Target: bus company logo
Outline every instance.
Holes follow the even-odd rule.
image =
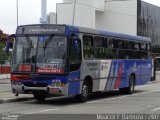
[[[97,67],[98,65],[98,63],[89,63],[88,61],[87,66],[92,67]]]
[[[137,64],[135,62],[133,66],[133,71],[136,72],[137,70]]]
[[[106,65],[101,65],[101,71],[105,70],[103,69],[108,69],[108,66]]]
[[[134,68],[138,67],[137,66],[135,62],[134,64]]]

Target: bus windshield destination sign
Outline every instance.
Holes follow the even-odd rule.
[[[17,32],[17,34],[64,34],[65,32],[65,26],[61,26],[51,25],[44,25],[46,26],[42,25],[36,25],[34,26],[22,26],[18,27]]]

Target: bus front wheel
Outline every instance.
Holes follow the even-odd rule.
[[[44,102],[47,96],[45,95],[38,95],[34,94],[34,98],[38,101],[40,102]]]
[[[88,82],[84,81],[83,86],[82,84],[82,89],[81,94],[80,94],[76,96],[77,100],[77,101],[82,102],[86,102],[88,100],[89,94],[89,86]]]

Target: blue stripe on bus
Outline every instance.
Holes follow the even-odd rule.
[[[80,70],[73,72],[69,74],[69,80],[68,93],[69,96],[73,95],[81,93],[80,92],[80,83],[79,78],[80,80]]]

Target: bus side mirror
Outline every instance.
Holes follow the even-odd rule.
[[[10,35],[7,39],[6,45],[4,49],[5,49],[6,54],[10,54],[8,53],[12,52],[13,48],[13,42],[15,38],[15,34],[11,34],[13,35]]]

